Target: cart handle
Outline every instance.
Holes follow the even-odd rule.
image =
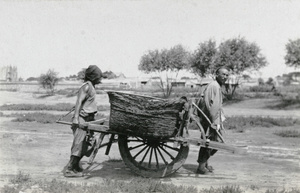
[[[209,123],[211,125],[212,124],[210,120],[209,119],[201,109],[193,102],[192,103],[192,104],[195,108],[201,112],[201,113],[206,119]],[[225,140],[224,139],[218,130],[215,130],[218,136],[222,141],[224,144],[225,142]]]
[[[70,122],[69,122],[57,120],[56,123],[67,125],[71,125],[70,126],[74,123]],[[79,127],[84,128],[85,128],[89,125],[86,123],[81,123],[80,122]]]
[[[89,124],[103,124],[106,120],[106,118],[101,118],[103,119],[99,119],[97,120],[84,123],[80,123],[79,126],[82,127],[88,127]],[[71,127],[72,123],[72,122],[61,121],[60,119],[55,122],[57,123],[66,125],[70,125]]]

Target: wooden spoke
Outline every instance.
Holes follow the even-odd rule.
[[[156,148],[154,148],[154,152],[156,161],[156,166],[159,170],[159,165],[157,153]]]
[[[150,167],[152,158],[153,150],[153,148],[151,148],[149,160],[148,165],[148,167]]]
[[[140,141],[145,141],[143,139],[139,137],[135,137],[136,139]]]
[[[139,163],[140,164],[143,162],[147,155],[150,149],[149,145],[148,148],[142,159]]]
[[[140,147],[145,145],[145,143],[132,147],[127,148],[129,149],[129,151]]]
[[[165,164],[166,165],[168,165],[168,162],[166,161],[159,148],[157,148],[158,151],[161,157]]]
[[[168,155],[169,155],[169,156],[172,160],[176,159],[168,152],[160,145],[159,147]]]
[[[144,151],[148,146],[146,146],[141,150],[134,156],[133,157],[135,160],[136,158],[136,157]]]
[[[178,148],[173,148],[172,143],[175,142],[170,139],[166,139],[146,138],[134,136],[119,135],[118,140],[119,148],[121,156],[127,166],[134,172],[139,175],[146,177],[163,177],[171,174],[178,170],[184,162],[188,155],[189,146],[178,146]]]
[[[170,146],[163,143],[162,145],[169,148],[170,149],[171,149],[178,152],[180,150],[178,148],[174,148]]]
[[[128,142],[144,142],[141,140],[135,139],[132,139],[128,140]]]

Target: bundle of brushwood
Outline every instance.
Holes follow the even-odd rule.
[[[108,93],[110,101],[111,107],[109,125],[110,130],[116,131],[130,135],[135,136],[145,137],[162,138],[167,138],[174,137],[178,129],[179,113],[182,109],[184,103],[179,100],[171,100],[156,98],[148,96],[145,96],[120,92],[116,92],[110,91]]]

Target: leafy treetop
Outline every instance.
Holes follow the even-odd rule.
[[[289,41],[286,45],[286,50],[287,52],[285,58],[284,56],[285,62],[285,64],[288,66],[298,68],[300,67],[300,39],[296,39],[298,40],[289,40]]]

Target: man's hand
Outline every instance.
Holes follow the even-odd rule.
[[[78,128],[84,129],[88,127],[88,124],[84,122],[79,124],[79,123],[75,121],[74,123],[74,120],[71,126],[71,128],[76,130]]]
[[[73,130],[77,130],[75,129],[79,128],[79,121],[77,119],[73,119],[73,121],[71,127]]]
[[[217,124],[217,131],[220,131],[221,126],[219,125],[221,124]]]
[[[71,128],[71,129],[76,130],[78,127],[79,129],[79,124],[77,123],[72,123]]]
[[[212,128],[217,131],[220,131],[221,126],[219,125],[221,124],[212,124],[211,127]]]

